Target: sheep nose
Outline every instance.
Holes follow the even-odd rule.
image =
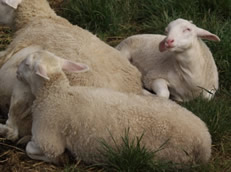
[[[174,41],[174,39],[170,39],[166,40],[166,43],[168,47],[172,47],[172,45]]]

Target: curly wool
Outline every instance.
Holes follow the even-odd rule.
[[[113,147],[113,143],[110,136],[112,135],[118,145],[122,143],[121,137],[126,129],[130,128],[129,137],[133,138],[144,134],[141,144],[146,146],[150,150],[155,151],[163,144],[163,149],[155,154],[156,159],[188,164],[200,163],[204,163],[208,161],[211,155],[211,140],[210,135],[206,126],[200,119],[186,109],[181,107],[172,101],[157,97],[141,96],[130,94],[126,94],[103,88],[81,87],[71,87],[64,75],[55,75],[55,82],[53,78],[37,92],[33,107],[32,139],[42,150],[45,155],[51,159],[54,159],[63,153],[66,148],[75,155],[77,159],[80,159],[88,163],[92,163],[96,161],[103,161],[98,154],[100,146],[99,139],[103,139]]]

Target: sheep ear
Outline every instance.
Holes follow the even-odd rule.
[[[159,44],[159,51],[161,52],[163,52],[168,49],[166,48],[165,44],[165,40],[167,39],[162,40]]]
[[[50,80],[50,78],[48,77],[46,69],[45,70],[44,66],[40,65],[37,65],[35,71],[36,74],[43,78],[47,80]]]
[[[74,72],[78,73],[81,72],[85,72],[89,70],[89,69],[88,65],[80,63],[78,63],[71,61],[67,60],[63,60],[62,67],[63,70],[70,72]]]
[[[3,0],[4,3],[15,9],[17,9],[18,5],[20,4],[22,0]]]
[[[30,55],[26,58],[25,63],[27,66],[31,67],[33,62],[33,58],[34,56],[32,54]]]
[[[199,38],[210,40],[219,42],[220,40],[220,39],[217,35],[213,34],[208,31],[197,27],[196,32],[198,37],[201,37]]]

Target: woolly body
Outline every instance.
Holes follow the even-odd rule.
[[[142,144],[149,149],[155,151],[164,144],[163,149],[156,154],[158,159],[184,163],[203,163],[208,161],[211,153],[211,140],[210,135],[206,126],[199,118],[184,108],[171,101],[159,97],[135,95],[136,94],[118,92],[110,89],[78,86],[70,86],[67,78],[60,68],[50,69],[48,62],[43,60],[47,58],[47,53],[42,52],[34,56],[34,60],[28,60],[32,64],[27,70],[25,65],[26,61],[22,62],[18,70],[18,74],[21,81],[27,83],[31,89],[35,97],[32,109],[33,122],[32,125],[32,141],[28,143],[27,148],[28,155],[33,158],[33,149],[30,145],[36,145],[41,152],[37,155],[45,154],[45,158],[37,158],[40,159],[47,159],[52,162],[64,152],[65,148],[69,149],[78,159],[82,159],[89,164],[97,160],[103,161],[97,153],[98,148],[100,148],[99,139],[103,139],[113,146],[113,141],[110,136],[111,134],[119,145],[122,142],[121,137],[126,129],[130,128],[129,136],[132,138],[143,135]],[[49,81],[45,81],[35,68],[43,68]],[[61,59],[54,55],[53,58],[56,62]]]

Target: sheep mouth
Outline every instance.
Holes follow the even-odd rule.
[[[166,50],[171,51],[172,52],[177,50],[178,48],[175,46],[171,46],[173,45],[169,46],[166,46]]]
[[[174,46],[174,47],[167,48],[168,51],[172,52],[176,52],[180,53],[185,51],[185,49],[183,48]]]
[[[172,49],[176,47],[172,45],[171,45],[167,45],[166,48],[168,49]]]

